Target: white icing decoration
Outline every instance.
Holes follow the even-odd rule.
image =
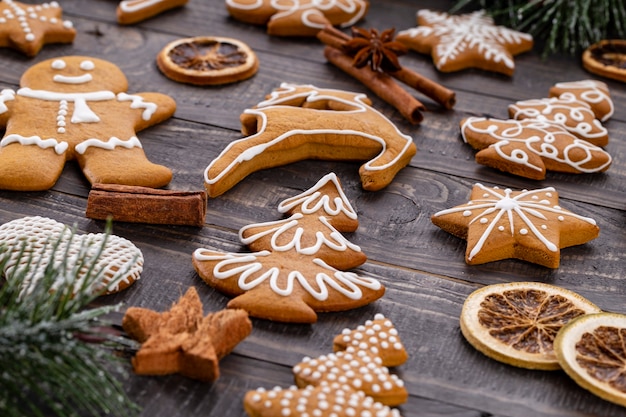
[[[16,271],[22,271],[28,266],[29,273],[25,276],[22,294],[29,294],[43,277],[50,262],[57,268],[64,262],[69,269],[80,268],[77,278],[74,284],[77,289],[84,285],[84,277],[90,267],[94,272],[102,275],[102,280],[98,285],[105,286],[107,291],[117,291],[122,283],[128,284],[140,278],[143,267],[143,254],[132,242],[114,235],[96,234],[73,234],[70,227],[51,219],[37,216],[17,219],[0,226],[0,242],[13,250],[9,252],[8,262],[4,266],[4,276],[9,276]],[[27,243],[27,251],[32,251],[37,263],[29,263],[29,257],[19,256],[22,243]],[[59,279],[66,279],[66,275],[60,275]],[[105,238],[107,244],[101,246]],[[53,245],[59,240],[58,246]],[[78,263],[83,258],[83,263]]]
[[[79,66],[82,70],[89,71],[95,69],[95,65],[93,61],[89,60],[83,60],[79,65]]]
[[[249,290],[267,281],[274,292],[283,296],[288,296],[293,292],[295,280],[299,283],[303,289],[319,301],[327,300],[329,294],[328,286],[351,299],[358,299],[362,297],[362,292],[358,286],[362,286],[374,290],[380,289],[381,285],[379,281],[372,278],[362,277],[350,272],[339,271],[317,258],[313,260],[315,264],[327,270],[327,273],[317,273],[315,277],[316,289],[312,286],[301,271],[289,271],[285,288],[278,287],[278,280],[280,273],[280,269],[276,267],[271,268],[252,280],[248,281],[250,276],[263,269],[262,258],[267,257],[271,252],[265,251],[247,254],[230,253],[226,254],[207,254],[205,249],[198,249],[194,253],[195,260],[204,261],[218,261],[213,270],[213,274],[216,279],[228,279],[239,275],[238,286],[243,290]]]
[[[562,82],[555,84],[555,87],[563,89],[574,90],[581,90],[579,93],[580,99],[587,103],[596,104],[606,102],[609,108],[608,112],[600,119],[603,122],[609,119],[614,114],[614,105],[608,93],[608,88],[605,83],[600,82],[596,80],[580,80],[582,81],[566,82]],[[560,95],[559,98],[569,100],[573,100],[577,98],[576,95],[570,92],[565,92]]]
[[[54,59],[51,64],[51,68],[55,69],[56,70],[61,70],[65,68],[66,68],[66,62],[61,59]]]
[[[382,149],[380,153],[361,167],[367,171],[380,171],[388,169],[403,157],[413,142],[410,136],[402,134],[392,122],[376,110],[365,103],[366,95],[362,94],[355,94],[354,99],[350,100],[331,95],[326,95],[316,87],[311,85],[298,85],[286,83],[281,83],[281,91],[273,91],[269,99],[260,103],[253,109],[246,109],[243,113],[258,115],[262,121],[261,126],[256,134],[231,142],[209,165],[204,172],[204,179],[207,184],[215,184],[242,163],[251,160],[273,146],[294,136],[301,135],[323,135],[327,134],[352,136],[354,135],[369,139],[380,144]],[[348,118],[366,119],[373,120],[377,119],[384,123],[389,124],[396,134],[393,138],[405,141],[401,151],[397,152],[388,162],[381,164],[380,160],[389,154],[385,138],[369,134],[365,132],[348,129],[295,129],[287,131],[262,143],[248,148],[236,156],[229,165],[213,178],[209,178],[209,172],[212,166],[238,144],[248,141],[252,142],[258,137],[263,137],[266,133],[268,119],[265,111],[272,109],[298,109],[298,107],[288,106],[281,106],[282,102],[295,98],[296,94],[291,94],[299,87],[306,87],[305,91],[298,93],[301,97],[306,97],[307,102],[328,100],[341,103],[354,110],[339,111],[308,108],[306,111],[318,114],[321,121],[340,118],[346,120],[342,123],[348,124]],[[332,92],[338,90],[327,90]]]
[[[564,130],[554,128],[559,126],[547,121],[531,120],[508,120],[488,119],[480,117],[470,117],[461,125],[461,131],[464,141],[468,142],[467,136],[472,132],[489,135],[493,139],[499,141],[489,146],[496,151],[500,158],[516,164],[523,165],[534,170],[541,171],[542,167],[529,163],[529,154],[535,154],[543,158],[550,159],[569,166],[582,173],[589,173],[600,172],[612,163],[612,157],[601,148],[581,139],[574,137]],[[604,155],[607,160],[604,164],[589,168],[583,166],[594,158],[593,152]],[[569,137],[570,141],[562,150],[555,145],[558,135]],[[568,155],[581,152],[585,155],[582,159],[579,154],[576,161],[572,160]],[[478,124],[488,120],[494,123],[482,129]],[[523,138],[528,129],[537,134]],[[506,123],[508,127],[500,128],[496,123]],[[512,148],[508,153],[506,147]]]
[[[117,98],[120,101],[131,101],[130,107],[133,109],[144,109],[142,116],[143,120],[149,120],[157,109],[157,105],[155,103],[144,101],[143,97],[139,95],[132,95],[125,93],[118,93]]]
[[[279,204],[278,209],[279,213],[285,213],[297,206],[301,206],[301,211],[305,214],[311,214],[317,212],[322,206],[326,214],[331,216],[335,216],[341,213],[352,219],[357,219],[357,215],[344,192],[335,173],[329,173],[317,182],[315,186],[296,196],[285,200]],[[339,196],[332,200],[328,195],[322,194],[319,190],[325,186],[328,182],[332,182]]]
[[[63,141],[60,142],[53,138],[43,139],[38,136],[34,136],[26,137],[21,135],[15,134],[9,134],[3,138],[0,142],[0,147],[6,146],[12,143],[19,143],[22,145],[34,145],[44,149],[50,148],[54,148],[55,152],[60,155],[64,153],[69,146],[67,142]]]
[[[99,91],[80,93],[61,93],[42,90],[33,90],[29,88],[21,88],[16,92],[20,96],[48,101],[70,102],[74,102],[74,111],[71,120],[72,123],[88,123],[97,122],[101,119],[88,107],[87,101],[101,101],[110,100],[115,98],[115,94],[110,91]]]
[[[502,26],[495,26],[492,17],[486,16],[483,10],[463,15],[449,15],[445,13],[422,9],[417,12],[418,18],[425,19],[429,26],[423,25],[399,32],[398,36],[402,35],[414,38],[424,38],[432,36],[439,38],[439,42],[436,46],[437,66],[440,69],[450,61],[456,60],[458,56],[468,49],[476,48],[477,53],[482,54],[482,58],[489,62],[502,63],[510,69],[514,69],[514,62],[510,54],[502,44],[520,44],[523,40],[532,41],[532,35],[512,30]]]
[[[595,220],[564,210],[557,206],[551,207],[539,204],[532,200],[533,195],[548,191],[555,192],[554,188],[550,187],[541,189],[522,192],[514,197],[510,197],[512,191],[506,188],[503,193],[496,189],[486,187],[481,184],[476,184],[480,189],[488,192],[493,198],[481,200],[474,200],[474,206],[465,205],[437,212],[434,216],[439,216],[461,212],[470,209],[476,212],[469,224],[482,219],[495,214],[479,239],[468,255],[469,260],[475,257],[482,249],[484,244],[501,218],[507,216],[511,235],[515,235],[515,221],[519,221],[537,238],[549,251],[556,252],[559,248],[555,243],[548,240],[534,223],[535,218],[543,221],[548,218],[541,212],[559,213],[558,219],[564,221],[566,216],[574,218],[595,225]]]
[[[85,74],[78,76],[66,76],[58,74],[53,75],[53,81],[58,83],[69,84],[82,84],[87,83],[93,80],[92,74]]]
[[[608,132],[596,118],[590,107],[586,102],[579,101],[574,97],[570,99],[556,98],[535,99],[519,101],[508,108],[513,111],[512,118],[519,120],[528,118],[543,121],[553,122],[563,126],[569,132],[582,139],[590,139],[601,138],[607,136]]]
[[[15,93],[13,90],[9,89],[4,89],[0,91],[0,114],[4,113],[8,111],[8,108],[6,104],[4,104],[8,101],[11,101],[15,99]]]
[[[137,137],[133,136],[127,140],[122,140],[116,137],[112,137],[107,141],[103,141],[99,139],[91,138],[83,141],[75,147],[75,151],[79,154],[84,154],[89,147],[95,147],[108,150],[112,150],[116,147],[122,147],[128,149],[135,148],[142,148],[141,144]]]

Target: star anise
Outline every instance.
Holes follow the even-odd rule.
[[[345,51],[349,54],[354,56],[353,65],[359,69],[369,64],[373,71],[378,71],[393,72],[402,69],[397,56],[407,53],[407,48],[401,43],[394,40],[395,28],[388,29],[379,34],[377,30],[373,28],[369,30],[356,27],[352,27],[352,39],[347,42],[344,46]]]

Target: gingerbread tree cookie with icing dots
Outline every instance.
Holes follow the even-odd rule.
[[[460,15],[451,15],[446,13],[429,10],[418,10],[417,15],[417,27],[399,32],[396,40],[404,44],[409,48],[424,54],[431,54],[437,69],[442,72],[453,72],[468,68],[476,68],[505,74],[511,76],[514,72],[515,67],[513,56],[531,50],[533,45],[533,39],[531,35],[495,25],[493,19],[481,11]]]
[[[1,0],[0,5],[0,47],[10,47],[20,51],[28,56],[35,56],[40,51],[44,44],[53,43],[72,43],[77,32],[69,20],[62,20],[62,10],[56,1],[36,5],[26,4],[11,0]]]
[[[92,183],[110,183],[151,187],[161,187],[168,184],[172,175],[168,168],[148,161],[136,132],[161,122],[172,116],[176,108],[174,100],[166,95],[152,92],[127,94],[128,82],[122,71],[113,63],[92,57],[66,56],[41,62],[28,69],[22,76],[19,90],[1,90],[0,95],[0,127],[6,126],[5,135],[0,142],[0,189],[24,191],[35,191],[50,189],[60,176],[66,161],[77,160],[87,179]]]
[[[291,216],[282,220],[249,225],[240,230],[240,240],[256,252],[248,253],[225,253],[202,248],[193,253],[193,264],[200,277],[208,284],[235,298],[228,303],[228,308],[240,308],[246,310],[251,316],[285,322],[312,323],[317,320],[317,312],[343,311],[365,305],[381,297],[386,290],[378,280],[344,271],[362,264],[367,259],[358,246],[353,244],[341,235],[340,231],[355,231],[358,225],[357,216],[342,190],[335,174],[327,174],[312,188],[297,196],[283,201],[279,206],[280,211]]]
[[[576,214],[558,206],[558,192],[552,187],[534,190],[515,191],[475,184],[468,203],[437,212],[431,218],[433,223],[444,230],[468,241],[465,259],[468,264],[473,265],[511,258],[519,259],[552,268],[558,268],[560,261],[560,249],[585,243],[596,238],[599,234],[599,228],[593,219]]]

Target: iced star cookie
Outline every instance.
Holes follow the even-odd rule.
[[[332,89],[324,89],[309,85],[299,85],[284,83],[279,88],[273,91],[266,100],[247,110],[240,116],[244,138],[230,143],[208,166],[204,172],[205,183],[209,196],[214,197],[221,195],[253,172],[307,159],[367,161],[359,170],[363,188],[372,191],[380,190],[390,184],[397,173],[409,163],[417,149],[411,137],[400,132],[394,124],[371,106],[371,102],[364,94]]]
[[[347,27],[351,26],[366,16],[370,3],[366,0],[329,0],[321,2],[316,0],[297,0],[286,2],[280,2],[273,0],[226,0],[226,8],[232,17],[243,22],[259,25],[267,25],[267,34],[279,36],[314,36],[327,25]]]
[[[0,128],[6,127],[6,132],[0,143],[0,189],[23,191],[47,190],[55,184],[68,160],[76,160],[89,182],[131,185],[159,188],[168,184],[173,174],[167,167],[150,163],[135,132],[162,122],[173,115],[177,105],[171,97],[157,93],[127,94],[127,79],[121,70],[113,63],[96,58],[80,56],[66,56],[38,62],[22,75],[19,90],[1,90],[0,95]]]
[[[609,92],[607,84],[603,82],[589,79],[580,81],[564,82],[557,83],[549,89],[549,97],[555,97],[565,100],[577,100],[588,104],[593,112],[596,118],[603,122],[607,121],[614,114],[614,105]]]
[[[489,119],[480,117],[471,117],[462,120],[460,124],[463,140],[479,151],[476,155],[476,162],[512,174],[532,179],[540,180],[545,179],[547,170],[575,174],[604,172],[610,167],[612,160],[611,156],[601,148],[574,136],[559,124],[536,119],[514,120]]]
[[[131,24],[136,23],[157,15],[171,9],[185,5],[189,0],[124,0],[119,3],[116,11],[116,15],[118,23],[123,24]]]
[[[354,231],[358,225],[356,214],[342,190],[335,174],[328,174],[310,189],[295,197],[282,201],[278,210],[290,216],[285,219],[249,225],[240,230],[240,240],[256,252],[248,253],[225,253],[202,248],[195,251],[192,258],[193,265],[199,276],[208,284],[234,298],[228,304],[228,308],[242,308],[255,317],[284,322],[311,323],[317,321],[317,312],[343,311],[368,304],[383,296],[385,289],[378,280],[344,271],[364,263],[366,258],[358,246],[348,241],[340,232],[345,231]]]
[[[44,276],[48,265],[59,265],[65,262],[68,269],[78,268],[77,279],[74,284],[77,289],[84,285],[85,277],[89,274],[102,274],[101,280],[92,288],[95,293],[111,294],[123,290],[138,280],[143,269],[143,254],[132,242],[118,236],[102,234],[78,234],[73,232],[71,228],[50,218],[36,216],[17,219],[0,225],[0,246],[6,245],[8,260],[3,266],[2,274],[7,277],[25,270],[29,270],[23,285],[23,293],[29,293]],[[65,275],[58,278],[65,279]]]
[[[45,44],[56,43],[72,43],[76,34],[72,22],[62,19],[62,10],[56,1],[49,2],[38,5],[26,4],[11,0],[1,0],[0,5],[0,47],[9,47],[20,51],[30,57],[36,56]]]
[[[468,241],[465,259],[468,264],[473,265],[511,258],[519,259],[552,268],[558,268],[560,261],[560,249],[585,243],[596,238],[599,234],[599,228],[593,219],[572,213],[558,205],[558,193],[551,187],[534,190],[515,191],[476,184],[472,190],[469,202],[455,207],[437,212],[430,218],[433,223],[444,230]]]
[[[533,39],[531,35],[495,25],[492,18],[485,15],[484,11],[477,11],[469,14],[459,15],[450,15],[446,13],[429,10],[418,10],[417,15],[417,27],[399,32],[396,40],[404,44],[409,48],[424,54],[431,54],[436,67],[440,72],[453,72],[468,68],[476,68],[505,74],[511,76],[514,72],[515,67],[513,56],[531,50],[533,45]]]
[[[520,101],[508,106],[509,117],[518,120],[533,119],[539,121],[548,121],[561,125],[568,131],[574,135],[597,146],[606,146],[609,140],[608,131],[596,117],[590,106],[586,103],[573,98],[554,98],[533,99]]]

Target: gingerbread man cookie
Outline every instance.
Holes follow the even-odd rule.
[[[343,271],[361,264],[367,259],[358,246],[353,244],[341,235],[340,231],[354,231],[358,225],[356,213],[341,189],[335,174],[328,174],[309,190],[280,204],[279,210],[291,216],[282,220],[249,225],[240,230],[240,240],[256,252],[249,253],[226,253],[205,249],[197,249],[193,255],[193,265],[199,275],[206,283],[235,298],[228,303],[228,308],[241,308],[247,311],[251,316],[285,322],[314,323],[317,319],[317,312],[343,311],[368,304],[383,296],[385,289],[378,280]]]
[[[314,36],[327,25],[339,25],[343,27],[350,27],[365,16],[369,7],[369,2],[365,0],[328,0],[324,1],[312,0],[294,0],[283,2],[272,0],[226,0],[226,7],[231,16],[238,20],[248,23],[260,25],[267,25],[267,34],[281,36]]]
[[[72,22],[61,19],[62,11],[56,1],[36,5],[26,4],[11,0],[1,0],[0,5],[0,47],[10,47],[20,51],[30,57],[35,56],[40,51],[44,44],[53,43],[72,43],[76,34]]]
[[[531,35],[506,28],[502,26],[495,26],[492,18],[485,15],[484,11],[477,11],[469,14],[459,15],[450,15],[446,13],[428,10],[418,10],[417,15],[417,27],[399,32],[396,40],[404,44],[409,48],[424,54],[431,54],[437,69],[442,72],[453,72],[468,68],[477,68],[509,75],[513,75],[515,67],[513,56],[531,50],[533,45],[533,39]]]
[[[469,203],[437,212],[431,218],[433,223],[444,230],[468,241],[465,259],[468,264],[473,265],[511,258],[519,259],[552,268],[558,268],[560,261],[560,249],[585,243],[599,236],[599,228],[594,220],[571,212],[558,205],[558,194],[554,188],[550,187],[534,190],[515,191],[475,184],[472,190]]]
[[[250,174],[259,170],[279,166],[306,159],[343,160],[368,160],[359,170],[363,188],[372,191],[380,190],[388,185],[399,171],[407,165],[417,150],[411,137],[400,132],[394,124],[371,106],[371,102],[364,94],[330,89],[323,89],[310,85],[298,85],[283,83],[280,88],[275,90],[254,108],[245,110],[241,117],[242,133],[249,136],[231,143],[209,164],[204,173],[205,183],[209,196],[215,197],[227,191]]]
[[[168,96],[157,93],[127,94],[127,78],[114,63],[95,58],[80,56],[68,56],[47,60],[34,65],[23,74],[18,91],[4,90],[0,91],[0,127],[6,126],[6,132],[0,143],[0,189],[27,191],[45,190],[51,188],[60,176],[66,161],[76,159],[90,183],[111,183],[159,188],[168,184],[172,175],[169,168],[149,162],[135,133],[172,117],[176,107],[174,100]]]

